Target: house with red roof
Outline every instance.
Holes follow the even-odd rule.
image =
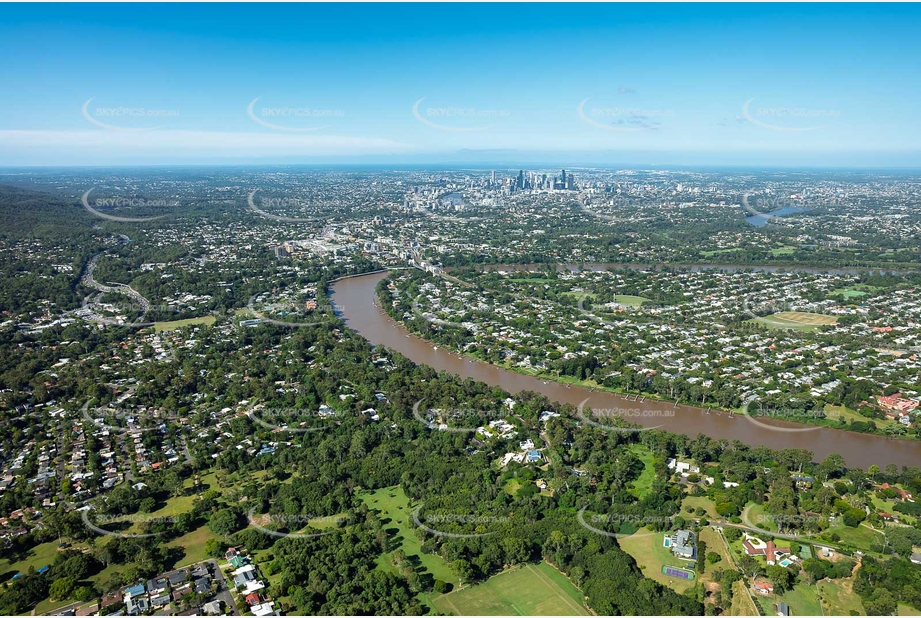
[[[753,584],[753,589],[760,594],[765,595],[772,594],[774,591],[774,586],[771,582],[767,581],[755,581]]]
[[[769,541],[765,543],[759,539],[754,537],[745,536],[742,543],[744,549],[747,555],[752,556],[764,556],[768,565],[774,565],[782,556],[791,554],[791,549],[784,547],[777,547],[773,541]]]

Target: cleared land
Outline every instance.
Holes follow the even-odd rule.
[[[853,590],[853,579],[823,581],[817,583],[819,591],[819,597],[823,606],[824,613],[830,615],[853,615],[851,611],[857,612],[857,615],[866,615],[860,598]]]
[[[538,565],[527,565],[503,572],[480,584],[455,591],[435,598],[432,603],[439,612],[460,615],[546,615],[585,616],[590,614],[584,603],[582,593],[559,571],[545,562]]]
[[[732,616],[759,616],[760,614],[757,607],[754,604],[751,597],[746,589],[743,581],[740,580],[733,583],[733,592],[731,609],[730,611]],[[767,615],[774,615],[772,613]]]
[[[836,323],[837,319],[833,316],[803,312],[779,312],[771,315],[756,318],[755,321],[764,325],[770,328],[786,328],[813,329],[823,325],[831,325]]]
[[[412,520],[412,511],[418,505],[411,505],[401,486],[395,486],[362,493],[360,497],[371,509],[377,511],[385,529],[391,537],[392,551],[382,555],[377,561],[377,568],[386,571],[397,572],[392,562],[393,553],[398,549],[402,549],[410,561],[416,561],[435,578],[457,586],[458,579],[443,558],[435,554],[428,554],[421,551],[422,543],[416,532],[416,528]]]
[[[687,496],[683,499],[681,513],[685,518],[687,515],[686,507],[701,508],[705,510],[707,517],[714,520],[720,518],[716,510],[714,502],[709,498],[705,496]]]
[[[685,569],[693,570],[694,563],[689,561],[681,560],[674,556],[670,549],[663,546],[664,531],[653,533],[647,528],[641,528],[638,532],[630,536],[618,538],[618,543],[624,551],[633,556],[644,575],[665,585],[680,593],[694,585],[693,581],[679,579],[665,575],[662,571],[662,567],[669,566]]]
[[[643,461],[644,468],[639,477],[633,483],[633,487],[631,493],[638,498],[641,499],[651,492],[653,483],[655,479],[654,457],[651,451],[643,445],[638,444],[630,445],[630,451]]]
[[[643,297],[630,295],[615,295],[614,300],[617,304],[633,307],[638,307],[647,302],[652,302],[648,299]]]
[[[763,609],[766,615],[776,615],[775,604],[779,601],[786,602],[791,609],[791,615],[802,616],[823,616],[821,604],[818,599],[815,586],[809,586],[804,583],[798,583],[793,589],[779,596],[773,595],[765,597],[759,596],[757,600]]]
[[[180,320],[161,322],[155,322],[154,325],[155,332],[161,332],[174,330],[184,326],[204,324],[209,325],[213,324],[216,318],[212,315],[195,318],[191,318]]]

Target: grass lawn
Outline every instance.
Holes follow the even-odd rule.
[[[662,566],[671,566],[694,571],[694,563],[676,558],[669,549],[663,546],[663,540],[665,532],[652,533],[648,528],[641,528],[636,534],[618,539],[618,543],[624,551],[633,556],[645,576],[661,583],[680,593],[693,586],[695,582],[667,576],[662,571]]]
[[[30,567],[38,569],[44,566],[50,566],[54,561],[57,555],[57,540],[35,546],[25,559],[12,563],[4,560],[0,568],[4,580],[10,580],[15,573],[27,573]],[[35,616],[75,603],[75,599],[66,599],[53,602],[46,598],[37,605],[34,611]],[[98,588],[102,588],[122,566],[113,565],[86,579],[91,582]],[[86,545],[73,545],[68,549],[81,550]]]
[[[826,325],[835,324],[836,320],[834,317],[821,314],[808,313],[804,312],[780,312],[767,316],[754,318],[754,321],[774,329],[787,329],[814,330],[820,325]]]
[[[480,584],[463,588],[435,598],[433,604],[437,612],[461,615],[527,615],[548,616],[552,615],[583,616],[591,615],[583,601],[583,595],[562,573],[546,563],[535,565],[526,565],[503,572]]]
[[[33,612],[33,615],[41,615],[72,604],[77,600],[67,599],[56,601],[52,601],[47,598],[35,605]]]
[[[686,507],[690,506],[696,510],[698,508],[703,508],[710,519],[720,519],[715,509],[715,503],[709,498],[705,496],[686,496],[681,503],[681,515],[686,518],[690,515],[686,512]]]
[[[392,551],[381,556],[378,560],[378,569],[397,573],[392,563],[392,553],[401,548],[410,560],[417,559],[424,571],[428,571],[434,578],[457,585],[459,580],[442,557],[434,554],[426,554],[421,551],[422,542],[416,533],[416,527],[412,520],[412,513],[417,505],[411,504],[400,485],[362,493],[359,497],[373,510],[378,511],[378,515],[391,538]]]
[[[817,596],[816,587],[800,582],[793,589],[781,595],[758,596],[758,601],[764,611],[765,615],[771,616],[776,615],[775,604],[779,601],[787,602],[791,610],[791,615],[798,616],[822,616],[822,608]]]
[[[653,483],[655,479],[654,456],[647,446],[639,444],[633,444],[628,449],[643,461],[644,469],[640,475],[633,483],[633,488],[630,492],[638,498],[641,499],[651,492]]]
[[[847,579],[827,581],[823,580],[818,583],[819,597],[822,602],[825,614],[836,615],[850,615],[851,609],[862,615],[866,614],[859,597],[853,590],[853,579]]]
[[[211,557],[206,555],[204,549],[205,544],[209,538],[218,538],[211,531],[206,524],[193,531],[174,539],[165,545],[167,547],[184,547],[185,555],[176,567],[196,563],[207,559]]]
[[[701,541],[706,544],[707,553],[714,552],[719,553],[722,559],[718,562],[712,564],[706,561],[705,572],[702,578],[710,579],[713,572],[718,569],[726,570],[735,568],[730,556],[728,548],[718,532],[708,526],[701,529],[699,536]]]
[[[216,318],[212,315],[172,321],[160,322],[155,322],[154,325],[155,332],[161,332],[174,330],[184,326],[203,324],[210,325],[214,323]]]
[[[503,487],[504,491],[508,494],[514,496],[521,487],[521,483],[517,478],[512,478],[507,481]]]
[[[59,541],[55,540],[37,545],[31,549],[26,557],[22,560],[12,563],[5,559],[0,567],[4,576],[2,579],[7,581],[17,573],[21,573],[26,574],[31,566],[37,570],[44,566],[50,566],[54,561],[58,553],[57,548]]]
[[[843,406],[835,406],[827,403],[824,409],[827,418],[834,420],[839,420],[839,417],[851,422],[873,422],[879,427],[884,428],[896,424],[897,421],[886,419],[867,418]]]
[[[868,552],[873,542],[882,539],[884,535],[882,532],[877,532],[870,528],[864,525],[854,528],[842,525],[835,527],[829,528],[820,536],[826,536],[836,532],[839,535],[841,544]]]
[[[921,616],[921,611],[907,605],[903,604],[898,604],[898,612],[897,612],[899,616]]]
[[[638,296],[628,295],[614,295],[614,302],[623,305],[633,307],[638,307],[647,302],[651,302],[650,299]]]
[[[731,616],[757,616],[761,615],[753,602],[751,597],[748,592],[743,581],[740,580],[733,583],[733,591],[732,602],[730,612]],[[775,615],[773,612],[767,615]]]
[[[144,522],[161,518],[174,517],[183,513],[187,513],[192,511],[192,502],[198,498],[197,494],[188,495],[168,498],[165,504],[160,508],[150,513],[139,513],[132,515],[127,515],[123,518],[128,520],[136,518],[134,523],[128,529],[118,531],[130,534],[138,534],[143,532]],[[120,519],[113,519],[112,521],[116,523]],[[100,526],[104,528],[107,526]]]
[[[750,526],[770,531],[776,531],[777,527],[773,520],[765,513],[763,505],[755,504],[751,504],[743,514],[743,522]]]
[[[565,292],[561,292],[560,295],[563,296],[570,296],[581,299],[590,298],[594,299],[595,295],[591,293],[587,292],[580,292],[569,291]]]
[[[886,289],[885,288],[861,284],[850,286],[833,290],[828,296],[842,295],[845,299],[857,298]]]

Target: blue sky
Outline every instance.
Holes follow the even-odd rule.
[[[779,166],[921,166],[918,72],[920,7],[916,5],[589,4],[233,5],[5,5],[0,30],[0,81],[0,166],[217,163],[456,162],[469,163],[559,161],[571,164],[733,164]]]

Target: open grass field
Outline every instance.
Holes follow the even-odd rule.
[[[174,330],[185,326],[201,324],[209,325],[214,323],[216,318],[211,315],[195,318],[191,318],[180,320],[161,322],[154,322],[154,329],[156,333]]]
[[[884,536],[882,532],[877,532],[866,525],[862,524],[856,528],[852,528],[844,525],[828,528],[822,535],[834,533],[838,534],[840,538],[840,543],[845,546],[849,546],[867,552],[875,541],[883,539]]]
[[[630,295],[615,295],[614,302],[623,305],[633,307],[639,307],[645,303],[652,302],[648,299],[643,297]]]
[[[543,563],[537,565],[528,564],[499,574],[480,584],[454,591],[434,599],[433,604],[438,612],[459,615],[489,615],[586,616],[590,614],[583,601],[583,595],[564,575],[550,565]]]
[[[771,616],[776,615],[775,604],[779,601],[787,602],[791,610],[791,615],[798,616],[823,616],[822,608],[817,596],[816,587],[800,582],[793,589],[781,595],[758,596],[757,601],[761,606],[765,615]]]
[[[583,299],[587,298],[594,299],[595,295],[588,292],[584,292],[569,291],[565,292],[561,292],[560,295],[565,296],[570,296],[579,299]]]
[[[743,581],[740,580],[733,583],[733,589],[732,603],[730,611],[732,616],[757,616],[761,615],[748,592]],[[767,615],[773,615],[773,612],[769,614]]]
[[[521,482],[515,478],[510,479],[504,484],[503,489],[507,494],[514,496],[517,491],[522,487]]]
[[[835,289],[828,295],[833,296],[841,295],[847,300],[854,298],[859,298],[863,296],[883,290],[884,288],[862,284],[861,284]]]
[[[823,580],[817,583],[820,597],[825,615],[851,615],[850,611],[855,611],[860,615],[866,615],[860,598],[853,590],[853,580],[849,578],[841,580]]]
[[[633,535],[619,538],[618,543],[624,551],[633,556],[645,577],[655,580],[667,586],[680,593],[693,586],[694,582],[671,577],[662,573],[662,566],[672,566],[680,568],[693,570],[694,563],[678,559],[669,549],[663,546],[664,532],[653,533],[647,528],[642,528]]]
[[[50,566],[54,561],[57,555],[58,540],[40,544],[34,547],[24,559],[11,563],[7,560],[0,561],[0,581],[9,581],[15,573],[27,573],[30,567],[38,569],[44,566]],[[104,587],[121,567],[112,565],[86,579],[98,588]],[[72,599],[65,599],[58,601],[53,601],[46,599],[37,605],[33,614],[37,615],[50,612],[56,609],[70,605],[76,601]],[[84,549],[87,545],[75,544],[69,548],[77,550]]]
[[[703,508],[710,519],[720,519],[715,509],[715,503],[709,498],[705,496],[687,496],[682,501],[681,505],[682,517],[686,514],[686,507],[691,507],[695,509],[699,508]]]
[[[763,505],[755,504],[751,504],[743,511],[742,518],[744,523],[752,527],[770,531],[776,531],[777,527],[770,517],[766,515]]]
[[[898,604],[898,616],[921,616],[921,611],[907,605],[903,604]]]
[[[630,446],[630,451],[642,460],[644,468],[640,475],[633,483],[633,488],[630,492],[638,498],[642,499],[651,492],[653,483],[655,479],[654,456],[648,447],[640,444],[634,444]]]
[[[721,561],[711,564],[706,562],[705,573],[702,579],[710,579],[713,572],[719,569],[722,570],[733,569],[734,565],[729,554],[729,550],[720,534],[709,526],[700,529],[699,537],[706,545],[707,553],[715,552],[721,555]]]
[[[402,488],[395,486],[362,493],[360,497],[371,509],[378,512],[378,517],[382,520],[385,529],[391,537],[392,551],[382,555],[379,559],[377,567],[382,570],[396,572],[396,568],[392,565],[392,553],[398,549],[402,549],[410,561],[416,561],[436,579],[451,583],[456,586],[459,581],[444,559],[437,555],[422,553],[421,548],[422,542],[416,534],[411,514],[417,505],[410,503]]]
[[[836,317],[820,314],[801,312],[779,312],[771,315],[757,318],[754,320],[770,328],[781,329],[813,329],[823,325],[831,325],[836,323]]]
[[[211,558],[205,552],[204,547],[208,539],[217,537],[210,530],[206,524],[192,531],[173,540],[166,544],[166,547],[182,547],[185,553],[183,558],[178,562],[177,567],[193,564]]]
[[[809,325],[828,325],[837,323],[837,318],[828,315],[804,312],[794,312],[781,312],[773,314],[773,318]]]
[[[827,418],[834,420],[843,419],[852,422],[864,422],[871,421],[879,427],[886,427],[892,425],[897,424],[897,421],[886,419],[869,419],[851,410],[844,406],[837,406],[830,404],[826,404],[824,410]]]
[[[57,547],[59,542],[55,540],[45,543],[39,544],[32,548],[24,559],[11,563],[7,560],[0,561],[0,580],[4,581],[8,580],[17,573],[27,573],[31,566],[37,570],[42,567],[51,565],[56,557],[58,552]]]

